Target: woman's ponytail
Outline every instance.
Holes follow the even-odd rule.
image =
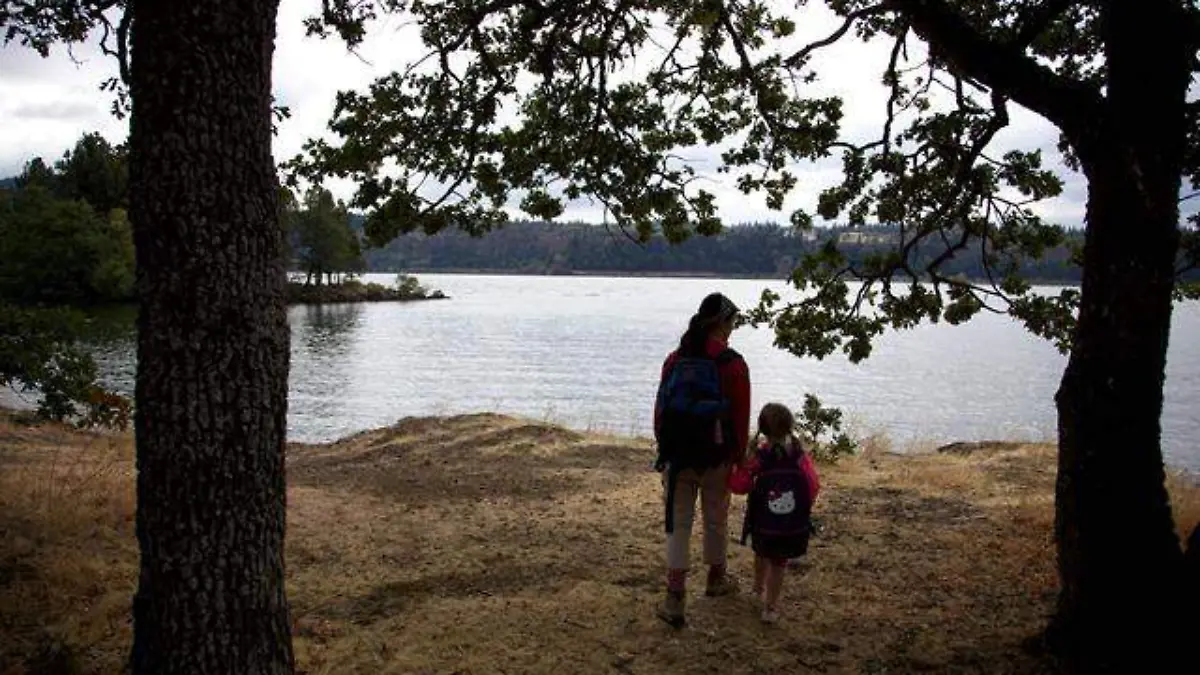
[[[699,356],[704,354],[707,340],[707,328],[699,315],[692,315],[687,329],[680,339],[679,351],[682,356]]]

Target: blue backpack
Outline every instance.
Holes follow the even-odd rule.
[[[655,467],[661,471],[666,465],[675,471],[689,468],[701,471],[718,466],[729,458],[731,448],[737,445],[732,437],[730,418],[730,402],[721,390],[719,367],[739,357],[735,351],[727,349],[715,358],[701,357],[679,357],[660,385],[658,393],[659,424],[657,429],[658,455]]]

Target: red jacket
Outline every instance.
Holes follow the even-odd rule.
[[[751,389],[748,368],[743,358],[739,355],[722,364],[719,368],[722,392],[730,401],[731,422],[733,435],[731,451],[734,460],[740,463],[745,454],[744,450],[749,442]],[[729,348],[726,342],[710,338],[706,346],[706,351],[709,357],[714,358]],[[666,378],[678,357],[678,351],[674,351],[665,359],[660,376],[660,382]],[[656,436],[660,427],[660,412],[656,399],[654,415],[654,421]]]

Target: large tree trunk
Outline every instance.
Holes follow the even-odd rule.
[[[1171,284],[1176,222],[1148,213],[1131,182],[1111,168],[1091,177],[1083,298],[1073,350],[1056,399],[1059,417],[1056,535],[1061,586],[1056,627],[1067,631],[1069,641],[1086,651],[1083,671],[1110,662],[1114,672],[1134,672],[1116,659],[1142,654],[1165,632],[1158,620],[1174,621],[1163,609],[1179,589],[1181,553],[1165,488],[1160,441],[1160,419],[1166,348],[1171,316]]]
[[[1200,524],[1196,524],[1189,537],[1184,559],[1185,575],[1190,587],[1191,599],[1187,605],[1194,609],[1200,606]]]
[[[141,554],[139,583],[133,605],[134,635],[131,659],[133,673],[289,673],[294,670],[283,564],[285,509],[284,453],[289,343],[285,309],[283,243],[277,219],[277,181],[271,151],[271,73],[277,0],[132,0],[131,218],[136,241],[140,306],[136,387],[137,533]]]
[[[1160,421],[1178,239],[1178,199],[1185,142],[1184,107],[1189,61],[1179,29],[1181,17],[1168,10],[1173,3],[1156,0],[1147,3],[1107,2],[1106,41],[1109,72],[1106,116],[1075,144],[1089,183],[1082,302],[1070,360],[1056,398],[1059,416],[1059,455],[1056,528],[1061,586],[1057,615],[1050,631],[1078,671],[1089,672],[1166,672],[1172,650],[1182,646],[1181,619],[1168,609],[1182,588],[1182,555],[1166,493],[1160,441]]]

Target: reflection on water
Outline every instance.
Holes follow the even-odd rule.
[[[289,438],[306,441],[329,440],[411,415],[448,414],[486,410],[548,419],[580,428],[602,429],[623,434],[648,434],[653,393],[664,355],[675,345],[688,317],[705,293],[719,289],[743,306],[752,306],[766,286],[788,293],[780,282],[745,280],[550,277],[498,277],[427,275],[421,281],[447,292],[454,300],[422,303],[378,303],[291,307],[292,350],[289,407]],[[884,432],[898,443],[994,439],[1039,440],[1054,438],[1056,420],[1053,399],[1066,360],[1049,345],[1004,316],[981,316],[963,326],[929,325],[882,336],[869,360],[855,367],[838,354],[823,361],[796,358],[773,347],[770,331],[739,329],[732,343],[750,363],[755,408],[772,399],[799,406],[805,392],[817,393],[826,403],[843,408],[858,433]],[[1176,307],[1169,353],[1163,415],[1163,447],[1170,463],[1200,469],[1198,402],[1200,380],[1200,302]],[[93,344],[106,384],[132,393],[135,349],[132,308],[102,312],[93,323]]]
[[[289,312],[289,320],[295,341],[299,341],[300,345],[312,354],[320,356],[331,356],[345,353],[351,343],[353,336],[361,321],[363,305],[347,303],[345,304],[311,305],[292,307]]]
[[[352,404],[342,395],[351,387],[354,370],[355,344],[363,313],[363,306],[358,304],[292,306],[288,312],[292,333],[292,344],[289,399],[290,417],[294,417],[294,411],[300,410],[318,426],[323,426],[322,420],[345,419],[347,406]]]
[[[101,383],[110,389],[132,396],[134,389],[136,357],[136,334],[135,329],[137,314],[136,305],[128,304],[101,308],[90,312],[85,336],[98,367]]]
[[[292,358],[295,363],[298,353],[304,366],[324,371],[321,378],[327,382],[342,371],[362,315],[362,306],[353,304],[295,306],[289,309],[289,322],[292,333]],[[136,359],[136,307],[131,305],[100,308],[89,313],[85,338],[101,373],[102,382],[107,386],[126,395],[133,395]]]

